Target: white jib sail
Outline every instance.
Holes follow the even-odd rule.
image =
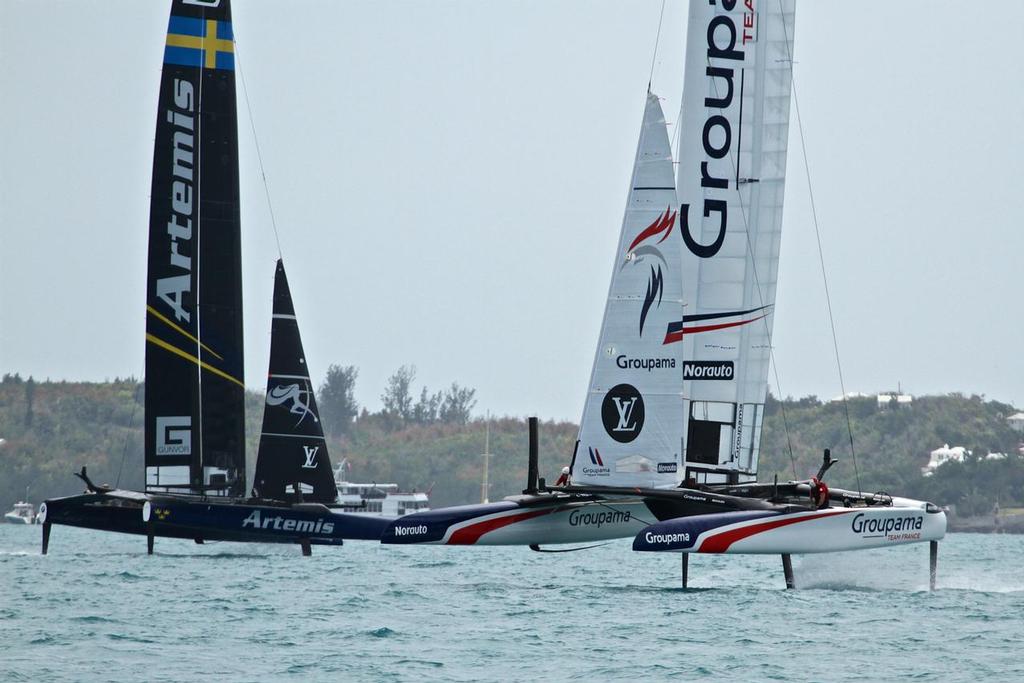
[[[659,99],[649,92],[606,307],[572,469],[572,479],[575,484],[627,486],[671,486],[677,484],[682,442],[682,364],[678,349],[664,344],[666,326],[682,315],[681,239],[677,233],[677,204],[670,144]]]
[[[684,313],[667,330],[666,343],[682,345],[684,389],[685,475],[704,483],[752,481],[756,476],[768,372],[780,242],[790,104],[794,0],[691,0],[682,104],[677,185],[680,204]]]

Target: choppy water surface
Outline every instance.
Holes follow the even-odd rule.
[[[690,590],[679,589],[679,556],[632,553],[628,539],[579,553],[539,554],[517,548],[391,547],[357,541],[340,548],[314,548],[313,558],[302,558],[297,547],[227,544],[200,545],[158,538],[156,556],[145,556],[145,539],[54,526],[49,557],[39,555],[40,527],[0,526],[0,681],[148,680],[181,681],[220,676],[222,680],[635,680],[642,677],[696,680],[1024,681],[1021,645],[1024,632],[1024,536],[951,535],[940,545],[939,591],[927,592],[927,545],[794,559],[798,590],[786,592],[778,556],[695,556],[690,560]]]

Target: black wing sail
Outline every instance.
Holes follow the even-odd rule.
[[[191,2],[173,1],[165,48],[156,127],[148,257],[146,355],[146,488],[153,491],[190,489],[236,495],[244,492],[244,406],[239,195],[233,40],[229,0]]]
[[[275,279],[270,358],[266,399],[254,484],[255,497],[285,500],[296,500],[295,487],[299,487],[304,501],[330,504],[338,498],[333,475],[288,284],[283,262],[278,259]]]

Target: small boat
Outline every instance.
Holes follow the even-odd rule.
[[[338,495],[338,504],[347,512],[368,515],[394,518],[417,512],[430,510],[428,493],[415,491],[401,491],[399,485],[392,483],[354,483],[345,480],[345,471],[348,460],[344,460],[335,468],[334,477]]]
[[[5,523],[27,525],[35,524],[37,521],[34,505],[27,502],[16,502],[13,509],[4,515]]]

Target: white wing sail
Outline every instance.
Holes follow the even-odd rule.
[[[780,241],[790,103],[794,0],[691,0],[680,130],[680,146],[677,184],[680,204],[684,313],[666,330],[666,343],[682,345],[684,390],[685,476],[707,483],[748,481],[756,477],[761,428],[766,390]]]
[[[619,242],[601,332],[572,467],[572,481],[576,484],[628,486],[669,486],[677,484],[682,442],[682,364],[678,349],[665,345],[665,328],[682,315],[681,241],[677,233],[677,204],[670,144],[659,99],[649,93]]]

